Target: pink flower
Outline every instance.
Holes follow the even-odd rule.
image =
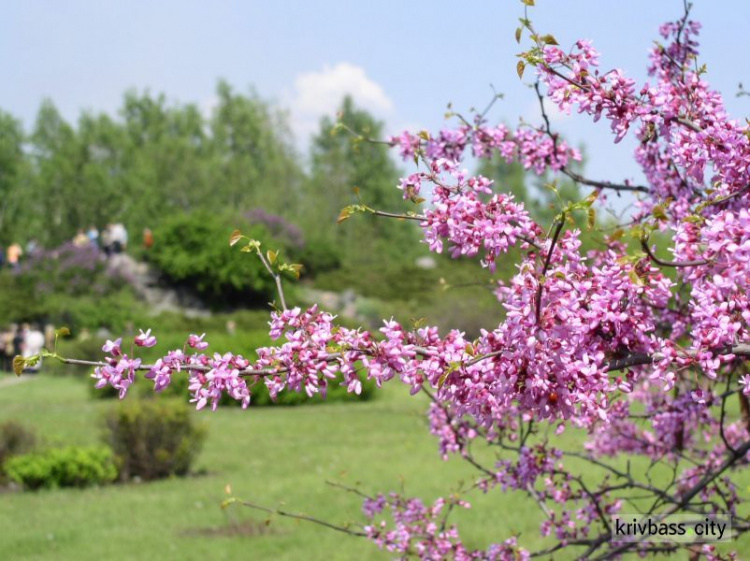
[[[157,342],[156,337],[151,335],[151,329],[147,330],[145,334],[141,328],[139,335],[134,339],[135,345],[142,347],[151,347],[155,346]]]
[[[188,345],[193,348],[200,350],[206,349],[210,345],[202,340],[206,335],[204,332],[202,335],[198,336],[194,334],[191,334],[188,339]]]
[[[107,340],[105,344],[102,348],[102,351],[109,353],[116,357],[122,354],[121,348],[122,338],[119,338],[114,341]]]

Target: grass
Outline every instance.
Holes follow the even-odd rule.
[[[409,397],[406,386],[384,387],[382,398],[373,402],[306,407],[240,410],[236,408],[194,414],[208,425],[209,434],[197,467],[207,473],[185,479],[82,490],[59,490],[30,493],[8,493],[0,497],[0,557],[11,559],[164,559],[388,559],[392,557],[368,542],[313,525],[276,517],[265,527],[266,515],[241,506],[220,509],[228,483],[236,497],[272,507],[279,506],[341,524],[361,520],[359,498],[325,484],[327,479],[353,486],[361,482],[361,490],[372,493],[404,487],[407,493],[430,501],[449,490],[455,490],[459,481],[473,481],[476,472],[461,460],[439,461],[435,439],[427,432],[424,400]],[[49,444],[95,444],[100,434],[100,415],[115,402],[90,399],[86,382],[76,378],[40,376],[30,381],[0,388],[0,421],[12,418],[23,420]],[[529,536],[537,534],[538,512],[535,504],[506,495],[492,494],[471,499],[476,508],[460,513],[468,544],[481,548],[515,530]],[[509,502],[511,516],[486,517],[487,508],[497,510],[498,501]]]
[[[228,484],[234,497],[313,516],[339,524],[361,521],[359,498],[324,483],[329,480],[357,487],[370,494],[404,488],[407,495],[430,501],[476,479],[477,472],[458,458],[440,462],[435,439],[429,433],[425,417],[426,401],[420,397],[408,397],[407,388],[396,383],[384,387],[378,400],[362,403],[339,403],[314,407],[237,409],[228,407],[215,412],[195,412],[196,417],[208,426],[208,438],[197,467],[202,474],[183,479],[82,490],[62,490],[0,494],[0,558],[7,559],[210,559],[342,559],[390,559],[390,555],[363,539],[351,537],[314,525],[274,516],[267,526],[268,515],[237,505],[221,510]],[[94,444],[99,439],[101,414],[117,402],[91,399],[87,379],[43,375],[23,383],[4,385],[0,377],[0,422],[13,417],[34,428],[46,444]],[[542,520],[539,508],[522,493],[502,494],[499,490],[486,495],[468,495],[473,509],[458,512],[455,518],[467,547],[481,548],[519,532],[524,546],[536,548],[550,543],[539,540],[538,525]],[[567,449],[581,448],[581,435],[569,429],[556,444]],[[635,475],[643,474],[648,464],[635,458],[630,467]],[[749,485],[748,473],[734,477],[742,495]],[[580,470],[588,480],[598,480],[599,476],[588,468]],[[745,538],[731,547],[740,551],[750,543]],[[667,476],[657,470],[652,475],[657,482]],[[491,457],[480,452],[479,457],[489,466]],[[572,558],[561,554],[556,559]]]

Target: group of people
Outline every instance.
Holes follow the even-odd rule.
[[[81,227],[73,239],[73,244],[79,247],[93,245],[102,249],[107,256],[119,254],[126,250],[128,242],[128,231],[122,223],[111,223],[100,233],[96,226],[92,225],[85,231]]]
[[[19,355],[25,357],[29,357],[37,354],[44,348],[47,341],[47,336],[38,328],[29,324],[18,325],[14,324],[0,332],[0,366],[4,372],[13,372],[13,358]],[[37,373],[41,365],[41,359],[36,365],[27,368],[25,372]],[[53,338],[55,333],[51,326],[47,331],[51,331]]]

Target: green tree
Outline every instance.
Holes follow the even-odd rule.
[[[211,140],[214,170],[211,192],[221,207],[237,209],[263,208],[270,212],[290,218],[298,199],[303,174],[297,162],[285,116],[273,108],[252,92],[248,97],[235,93],[226,82],[220,81],[217,87],[218,102],[210,122]]]
[[[22,200],[30,170],[24,152],[25,136],[20,122],[9,114],[0,111],[0,243],[7,244],[12,242],[14,226],[18,223],[18,214],[22,207]]]
[[[390,261],[411,258],[415,253],[414,243],[418,234],[415,224],[410,221],[399,222],[370,215],[358,216],[337,226],[336,222],[342,208],[356,202],[355,187],[362,202],[372,208],[402,213],[415,208],[404,201],[396,188],[400,173],[385,146],[358,139],[352,135],[351,131],[366,138],[380,138],[384,125],[367,112],[356,107],[351,97],[346,97],[341,104],[337,123],[328,117],[322,118],[319,132],[313,141],[311,152],[311,175],[304,192],[304,215],[299,218],[309,237],[319,244],[330,245],[338,255],[347,255],[348,263],[354,266],[374,266],[386,259]]]

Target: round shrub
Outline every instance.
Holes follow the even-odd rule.
[[[167,216],[159,227],[154,231],[155,243],[149,254],[149,258],[171,282],[192,289],[205,301],[218,308],[231,305],[264,303],[274,296],[275,285],[258,258],[252,255],[239,255],[230,248],[228,241],[232,232],[237,226],[237,222],[208,212],[196,211],[189,214],[175,214]],[[270,241],[272,237],[264,226],[256,224],[244,229],[250,236],[263,241],[269,248],[282,249]]]
[[[36,439],[34,432],[15,420],[8,420],[0,425],[0,482],[4,479],[5,472],[4,465],[11,457],[20,455],[31,451],[35,445]]]
[[[137,477],[143,480],[152,480],[174,476],[183,476],[188,473],[203,444],[206,434],[205,428],[194,423],[190,408],[182,401],[146,399],[124,403],[106,415],[104,440],[112,448],[119,470],[120,479],[124,481]]]

